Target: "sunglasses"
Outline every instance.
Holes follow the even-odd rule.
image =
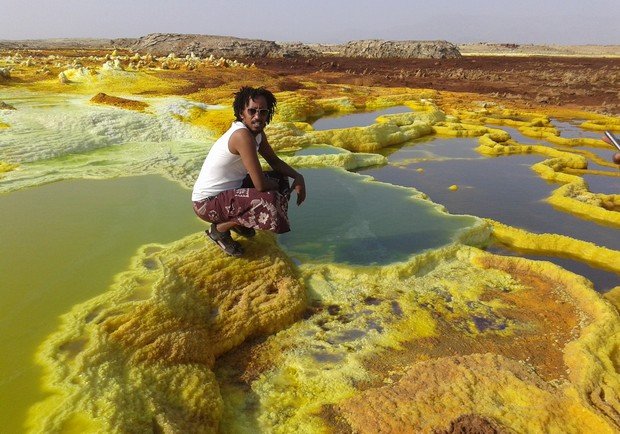
[[[267,109],[261,109],[251,108],[247,108],[247,111],[250,116],[253,117],[258,113],[259,116],[267,116],[269,112],[269,110]]]

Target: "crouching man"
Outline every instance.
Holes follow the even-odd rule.
[[[264,129],[273,117],[277,100],[271,92],[263,88],[242,87],[235,95],[233,106],[235,119],[228,131],[215,142],[205,159],[192,192],[193,209],[200,218],[212,224],[206,233],[226,254],[237,257],[243,254],[242,246],[231,238],[231,230],[245,237],[255,236],[255,229],[268,230],[279,234],[290,231],[287,210],[291,191],[296,190],[298,206],[305,200],[306,190],[303,176],[279,158],[269,144]],[[258,158],[259,153],[274,171],[263,171]],[[290,185],[289,177],[294,181]]]

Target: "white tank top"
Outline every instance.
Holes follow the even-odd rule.
[[[214,196],[223,191],[238,188],[247,174],[247,171],[240,156],[235,154],[231,153],[228,147],[230,137],[236,131],[243,128],[247,128],[242,122],[234,121],[231,126],[213,145],[205,159],[198,177],[194,185],[192,196],[192,201],[200,201],[210,196]],[[257,152],[262,139],[262,134],[255,137]]]

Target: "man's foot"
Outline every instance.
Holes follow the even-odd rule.
[[[205,231],[207,236],[212,240],[227,254],[234,257],[241,257],[243,254],[243,249],[241,245],[237,242],[233,240],[231,236],[230,231],[222,232],[217,231],[216,224],[212,224],[209,230]]]
[[[238,225],[233,227],[232,226],[231,230],[236,233],[247,238],[250,238],[256,235],[256,233],[254,229]]]

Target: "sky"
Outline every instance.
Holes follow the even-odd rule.
[[[455,43],[487,42],[531,44],[607,44],[620,45],[620,0],[371,0],[262,0],[39,0],[0,0],[0,40],[63,38],[102,38],[139,37],[151,33],[176,33],[230,36],[286,42],[325,43],[343,43],[351,40],[368,39],[401,40],[445,40]]]

